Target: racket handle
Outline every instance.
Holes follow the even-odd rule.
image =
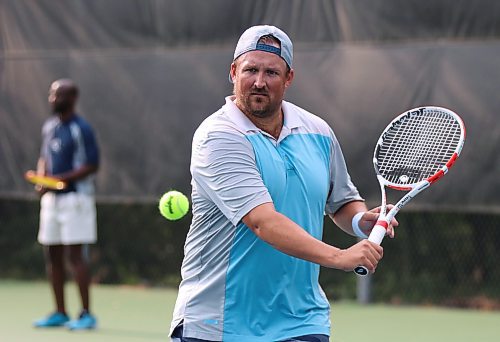
[[[378,221],[377,223],[372,230],[368,239],[370,241],[379,245],[380,245],[386,233],[386,229],[388,225],[387,222],[383,221]],[[355,273],[360,276],[364,276],[368,275],[369,271],[368,270],[365,266],[359,266],[354,269]]]
[[[387,222],[383,221],[378,221],[377,223],[372,230],[369,236],[368,240],[379,245],[380,245],[383,239],[386,234],[388,225]]]

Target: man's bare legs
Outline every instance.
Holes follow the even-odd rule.
[[[66,314],[64,296],[65,271],[64,262],[64,245],[52,245],[46,247],[46,266],[48,278],[51,284],[56,305],[56,309],[58,312]]]
[[[65,248],[67,248],[69,255],[69,259],[74,276],[74,278],[78,286],[83,310],[89,311],[89,291],[90,279],[87,261],[83,254],[83,245],[71,245],[67,246],[59,245],[53,245],[46,248],[47,258],[47,274],[52,287],[57,311],[62,313],[66,313],[64,295],[65,271],[64,260],[65,252]]]
[[[68,245],[69,253],[69,258],[74,275],[75,280],[78,286],[81,298],[81,301],[83,310],[89,312],[89,290],[90,280],[89,269],[87,261],[84,255],[84,249],[83,245]]]

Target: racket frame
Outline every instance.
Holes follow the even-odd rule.
[[[420,107],[404,112],[394,119],[389,124],[384,130],[377,142],[374,153],[373,162],[381,192],[381,205],[379,217],[370,234],[368,240],[380,245],[387,232],[387,229],[391,221],[402,208],[418,194],[445,175],[453,165],[459,156],[462,150],[465,141],[466,133],[465,125],[459,115],[448,109],[441,107],[428,106],[424,107]],[[378,169],[377,154],[384,140],[385,134],[405,116],[420,114],[427,108],[446,112],[455,118],[459,124],[461,129],[461,136],[454,153],[448,162],[435,173],[427,178],[418,182],[407,184],[394,183],[387,180],[381,175]],[[385,187],[397,190],[408,191],[387,214],[387,199]],[[361,276],[366,276],[369,272],[367,268],[363,266],[359,266],[354,269],[355,273]]]

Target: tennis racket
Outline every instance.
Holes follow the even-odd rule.
[[[67,185],[65,182],[53,177],[39,175],[34,171],[27,171],[25,174],[25,179],[29,182],[36,185],[41,186],[48,189],[57,190],[61,190],[65,189]]]
[[[461,118],[455,113],[450,110],[439,107],[420,107],[408,111],[398,116],[385,128],[376,145],[374,153],[373,161],[382,196],[380,215],[367,240],[380,245],[385,235],[389,223],[406,204],[419,193],[446,174],[453,165],[460,154],[465,140],[465,127]],[[386,215],[387,208],[385,187],[397,190],[408,191]],[[363,266],[357,266],[354,271],[358,275],[364,276],[369,273],[367,268]]]

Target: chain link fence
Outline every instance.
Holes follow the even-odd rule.
[[[500,259],[500,215],[450,212],[403,212],[397,217],[400,223],[395,239],[384,239],[384,257],[377,270],[370,280],[371,300],[381,302],[432,304],[493,309],[500,309],[500,270],[497,266]],[[349,281],[349,277],[326,269],[322,276],[327,292],[335,298],[354,298],[356,293],[355,279]],[[326,238],[329,243],[341,242],[342,246],[346,247],[352,242],[335,232],[330,237],[327,231]]]
[[[371,297],[374,302],[429,304],[490,309],[500,309],[500,269],[498,265],[500,258],[500,215],[445,212],[416,212],[402,211],[398,217],[400,224],[395,239],[384,239],[384,257],[376,272],[371,278]],[[183,245],[190,221],[189,215],[177,222],[166,221],[157,212],[156,204],[102,204],[98,204],[99,243],[91,248],[92,267],[95,283],[122,283],[176,286],[180,279],[180,265],[183,255]],[[0,203],[0,249],[2,253],[0,260],[0,278],[41,279],[45,278],[42,249],[36,241],[38,222],[38,201],[2,199]],[[322,268],[320,279],[322,286],[331,300],[355,299],[358,277],[352,273]],[[355,239],[336,228],[329,219],[325,219],[324,241],[345,248],[355,243]]]

